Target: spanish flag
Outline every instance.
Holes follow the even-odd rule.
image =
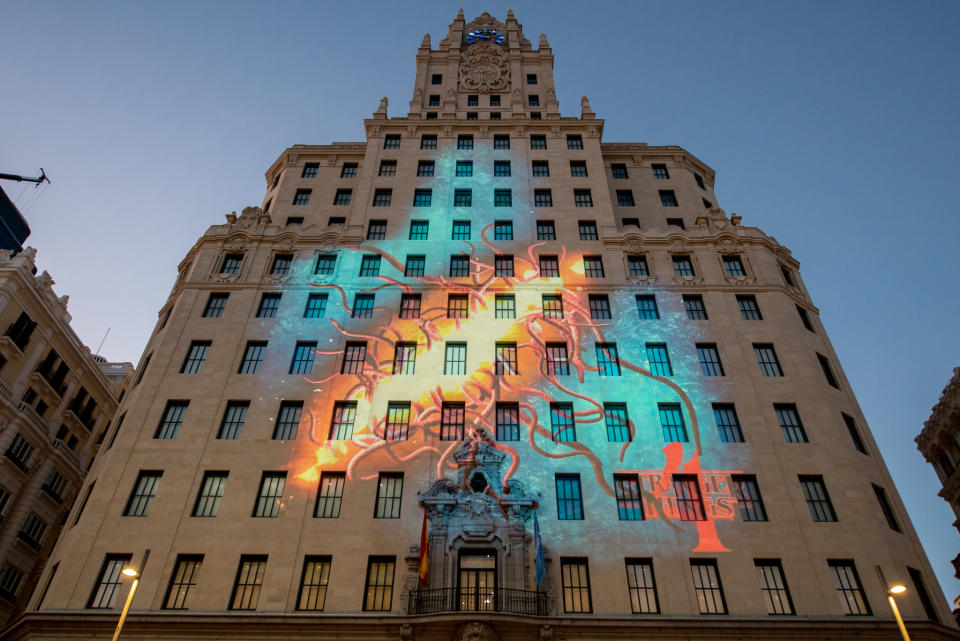
[[[425,587],[428,585],[429,553],[428,551],[429,541],[429,527],[427,517],[426,509],[424,509],[424,513],[420,540],[419,561],[419,576],[421,585]]]

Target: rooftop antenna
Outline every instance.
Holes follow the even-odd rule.
[[[39,187],[44,182],[51,183],[50,179],[46,176],[44,169],[41,167],[40,175],[35,178],[28,177],[14,174],[0,173],[0,179],[10,180],[14,180],[18,182],[31,182],[36,183],[35,187]]]
[[[101,342],[98,347],[97,352],[96,350],[96,355],[100,355],[100,351],[111,329],[109,326]]]

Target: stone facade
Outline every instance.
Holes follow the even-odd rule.
[[[911,589],[899,600],[914,638],[959,638],[924,554],[791,255],[778,241],[718,207],[712,169],[680,147],[602,141],[604,123],[583,97],[579,117],[561,116],[553,81],[553,54],[545,35],[534,49],[511,12],[503,23],[486,13],[468,24],[461,12],[436,50],[427,35],[417,52],[413,95],[407,115],[391,118],[386,97],[366,123],[366,142],[292,146],[268,169],[264,202],[209,228],[185,257],[104,451],[90,472],[87,509],[75,512],[51,559],[48,589],[8,634],[10,639],[108,635],[128,587],[118,570],[152,550],[124,632],[130,638],[542,639],[651,638],[893,638],[897,634],[875,566]],[[423,523],[428,524],[426,580],[418,576]],[[542,529],[542,565],[534,542],[534,518]]]

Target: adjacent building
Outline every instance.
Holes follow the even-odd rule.
[[[404,115],[390,117],[386,97],[366,125],[366,141],[290,147],[268,168],[264,202],[209,228],[188,253],[126,395],[25,615],[6,633],[11,640],[110,635],[131,583],[120,571],[133,565],[142,575],[124,633],[129,638],[387,639],[896,638],[880,574],[909,588],[898,600],[914,639],[960,638],[914,531],[792,255],[780,242],[719,208],[713,169],[681,147],[603,141],[604,124],[583,97],[578,117],[560,115],[550,44],[542,34],[535,49],[510,11],[503,22],[485,13],[468,24],[461,11],[436,49],[427,35],[418,48],[412,98]]]

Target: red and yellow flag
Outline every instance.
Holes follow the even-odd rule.
[[[429,528],[426,510],[425,508],[424,513],[420,540],[419,561],[419,576],[421,585],[425,587],[428,583],[429,555],[428,549],[429,543]]]

